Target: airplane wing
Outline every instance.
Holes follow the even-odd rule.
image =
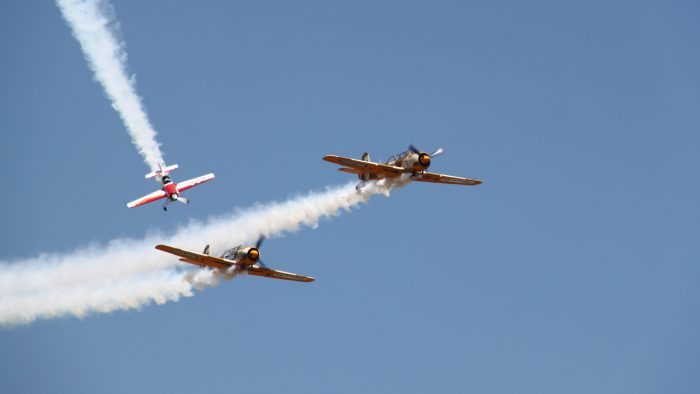
[[[342,171],[359,174],[366,173],[370,173],[386,177],[402,175],[406,171],[405,168],[355,159],[332,155],[323,156],[323,160],[327,161],[350,168],[348,169],[341,168],[340,170]]]
[[[162,251],[181,257],[180,260],[181,261],[200,266],[205,266],[222,269],[226,269],[234,265],[233,262],[225,259],[203,254],[193,252],[161,244],[156,246],[155,248]]]
[[[229,260],[208,255],[193,252],[161,244],[154,248],[180,257],[180,261],[200,266],[206,266],[221,269],[226,269],[236,264]],[[250,275],[274,278],[279,279],[302,282],[313,282],[315,278],[253,265],[247,267],[245,271]]]
[[[159,190],[154,192],[143,197],[128,203],[127,207],[131,208],[149,203],[163,198],[167,196],[166,192],[162,190]]]
[[[214,173],[210,173],[205,175],[195,178],[184,181],[177,184],[177,191],[181,192],[188,189],[215,178]]]
[[[257,266],[249,266],[246,270],[248,274],[252,275],[286,280],[302,282],[312,282],[316,278],[291,273]]]
[[[412,176],[411,179],[414,181],[426,182],[439,183],[449,184],[468,185],[478,185],[483,182],[479,180],[457,177],[446,175],[434,173],[427,172],[423,172]]]

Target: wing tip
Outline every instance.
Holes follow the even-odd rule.
[[[322,159],[326,161],[330,161],[331,162],[335,159],[339,158],[339,156],[333,155],[324,155]]]

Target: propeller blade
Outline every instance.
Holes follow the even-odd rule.
[[[255,247],[258,249],[260,249],[260,247],[264,241],[265,240],[265,236],[263,235],[261,235],[257,241]]]
[[[444,152],[443,148],[438,148],[435,152],[430,155],[431,158],[439,155],[443,153],[444,153]]]
[[[257,264],[263,268],[269,269],[269,267],[267,267],[260,259],[259,261],[258,259]]]
[[[408,149],[412,152],[418,154],[419,154],[422,152],[416,148],[413,144],[410,144]]]

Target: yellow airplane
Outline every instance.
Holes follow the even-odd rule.
[[[431,158],[444,153],[441,147],[431,154],[418,150],[415,146],[410,145],[407,151],[401,153],[391,157],[384,163],[375,163],[370,161],[369,155],[366,151],[362,156],[361,160],[333,155],[328,155],[323,157],[324,160],[343,166],[339,171],[356,174],[362,182],[358,188],[366,181],[378,179],[397,177],[406,174],[411,174],[410,178],[414,181],[451,184],[466,185],[477,185],[483,183],[480,180],[457,177],[448,175],[426,172],[431,163]]]
[[[221,257],[209,256],[209,244],[205,247],[203,253],[197,253],[165,245],[156,245],[156,249],[179,256],[181,261],[203,267],[210,267],[215,269],[229,279],[235,276],[237,273],[244,272],[250,275],[302,282],[313,282],[315,278],[268,268],[260,259],[260,253],[259,249],[265,238],[261,236],[257,241],[255,246],[242,245],[226,250]]]

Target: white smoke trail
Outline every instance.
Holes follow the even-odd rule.
[[[390,181],[370,182],[358,192],[353,183],[281,202],[255,206],[251,209],[200,222],[193,222],[176,230],[173,235],[152,234],[141,240],[130,239],[114,240],[104,245],[91,245],[67,254],[44,254],[34,258],[12,262],[0,262],[0,324],[9,325],[29,323],[39,318],[49,318],[70,315],[82,317],[91,312],[110,312],[115,310],[138,308],[151,302],[162,303],[193,295],[193,289],[213,284],[218,278],[209,270],[182,271],[184,264],[171,255],[155,250],[154,246],[160,242],[187,249],[199,251],[209,242],[212,246],[212,254],[220,253],[223,249],[256,240],[260,235],[274,236],[297,230],[302,226],[316,227],[320,219],[336,216],[342,212],[367,201],[373,195],[379,193],[385,194],[410,182],[406,177]]]
[[[78,40],[90,67],[94,73],[96,80],[100,82],[112,103],[113,108],[118,112],[130,134],[133,142],[149,167],[153,170],[158,169],[158,164],[163,162],[163,157],[156,139],[156,133],[151,124],[143,107],[140,97],[136,94],[135,79],[127,76],[126,68],[127,55],[124,49],[125,44],[116,40],[119,33],[119,25],[114,21],[112,7],[104,0],[56,0],[64,18],[72,29],[74,37]]]

